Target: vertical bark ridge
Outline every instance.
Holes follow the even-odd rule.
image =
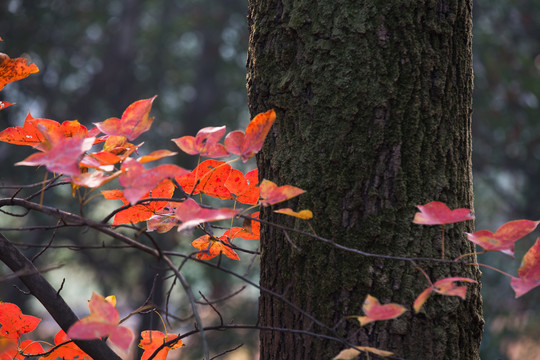
[[[315,214],[313,222],[317,234],[343,245],[374,253],[439,258],[441,254],[440,228],[411,224],[416,206],[436,199],[454,207],[472,207],[471,143],[470,132],[472,84],[471,35],[471,1],[362,1],[258,1],[250,1],[250,47],[248,57],[248,94],[252,115],[274,107],[279,116],[258,159],[260,176],[279,183],[299,186],[309,192],[286,205],[298,209],[310,208]],[[388,349],[405,358],[477,359],[482,326],[479,287],[470,286],[467,301],[435,295],[420,314],[407,313],[397,320],[372,324],[362,328],[344,316],[362,314],[361,306],[367,294],[375,295],[383,303],[393,301],[411,307],[414,299],[428,284],[420,272],[408,263],[364,258],[343,252],[305,237],[289,235],[301,251],[294,250],[280,231],[271,227],[262,227],[261,285],[282,294],[329,326],[340,323],[336,331],[354,343]],[[273,332],[261,332],[261,359],[329,359],[336,355],[343,346],[316,338]],[[263,294],[260,299],[261,325],[296,328],[327,333],[274,298]],[[446,227],[447,259],[474,250],[462,234],[473,225],[464,223]],[[480,277],[478,268],[421,263],[433,281],[448,276]],[[305,223],[273,214],[270,209],[264,209],[261,217],[270,221],[305,228]]]

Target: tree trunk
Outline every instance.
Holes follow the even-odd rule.
[[[420,226],[412,223],[416,205],[436,200],[445,202],[450,207],[472,207],[471,141],[472,57],[471,44],[472,0],[380,1],[294,0],[250,0],[250,45],[248,57],[248,91],[250,110],[253,115],[271,108],[276,109],[277,119],[258,158],[259,175],[280,185],[289,184],[306,189],[307,193],[281,207],[313,210],[312,224],[316,233],[339,244],[371,253],[417,257],[441,258],[441,230],[439,226]],[[412,311],[412,304],[417,295],[430,284],[410,262],[369,258],[343,251],[308,237],[283,232],[270,226],[263,226],[261,233],[261,286],[278,293],[335,331],[320,326],[279,299],[262,291],[259,308],[260,326],[299,329],[347,339],[350,343],[388,350],[405,359],[477,359],[483,323],[479,285],[468,284],[467,300],[445,296],[432,296],[418,315]],[[346,346],[339,342],[287,332],[262,330],[261,335],[261,359],[330,359]],[[396,320],[376,322],[360,327],[357,320],[343,318],[349,315],[362,315],[362,304],[367,294],[377,297],[383,303],[396,302],[404,305],[410,310]],[[446,226],[446,258],[452,259],[475,250],[463,235],[473,227],[470,222]],[[433,281],[450,276],[463,276],[478,279],[481,273],[475,267],[422,261],[417,263]],[[266,207],[260,216],[265,220],[310,231],[304,222],[273,213]]]

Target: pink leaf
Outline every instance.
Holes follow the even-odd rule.
[[[511,285],[515,292],[517,298],[523,295],[535,287],[540,286],[540,238],[538,238],[534,245],[527,251],[522,260],[520,268],[518,270],[518,274],[519,278],[513,277],[511,281]]]
[[[60,127],[48,129],[41,125],[37,125],[43,136],[44,140],[40,145],[44,152],[32,154],[24,160],[15,164],[16,165],[34,166],[45,165],[48,170],[55,173],[61,173],[67,175],[79,175],[81,172],[79,165],[79,161],[83,154],[91,148],[94,142],[95,138],[73,137],[66,137]]]
[[[467,233],[467,238],[472,242],[480,246],[486,250],[493,251],[500,251],[509,255],[514,256],[514,243],[518,240],[532,232],[537,226],[539,222],[537,221],[523,220],[515,220],[503,224],[495,233],[485,230],[478,231],[474,233]]]
[[[273,109],[267,112],[258,114],[248,125],[246,129],[245,134],[240,131],[234,131],[228,134],[225,140],[225,148],[232,154],[240,155],[244,163],[248,160],[258,152],[259,152],[270,129],[275,121],[276,115]]]
[[[362,327],[363,326],[374,321],[394,319],[402,314],[407,310],[403,306],[393,303],[382,305],[379,303],[378,299],[370,295],[367,295],[362,308],[366,316],[360,316],[356,317]]]
[[[109,336],[110,341],[125,351],[127,351],[134,337],[132,332],[128,328],[118,325],[119,319],[119,315],[114,305],[103,297],[93,292],[90,302],[89,300],[90,315],[78,321],[70,327],[66,335],[73,339],[89,340]]]
[[[201,223],[206,222],[228,219],[233,218],[240,210],[226,208],[216,209],[208,209],[200,207],[195,200],[188,198],[177,206],[175,215],[177,219],[183,223],[178,227],[178,231],[194,227]]]
[[[424,205],[418,205],[417,208],[421,211],[416,213],[413,222],[417,224],[428,225],[440,225],[454,223],[474,219],[474,217],[471,213],[471,210],[463,208],[451,210],[443,203],[434,201]]]
[[[301,194],[305,192],[305,191],[297,187],[290,185],[277,186],[276,184],[271,181],[264,179],[261,183],[259,187],[259,192],[261,199],[259,202],[261,206],[266,206],[271,205],[288,200]]]
[[[137,101],[128,106],[122,115],[122,119],[114,118],[110,118],[100,123],[95,124],[100,131],[108,135],[117,136],[123,136],[131,141],[135,139],[143,133],[149,130],[153,121],[149,116],[152,104],[156,96],[151,98]]]
[[[417,313],[430,296],[433,291],[442,295],[451,296],[457,296],[461,298],[461,299],[465,299],[467,288],[464,286],[458,286],[454,283],[460,281],[472,283],[477,283],[473,279],[461,277],[451,277],[447,278],[441,279],[434,283],[426,289],[418,296],[414,302],[413,307]]]
[[[195,137],[191,136],[186,136],[178,138],[172,140],[180,149],[188,154],[193,155],[199,154],[206,157],[221,157],[228,156],[229,153],[222,144],[218,144],[218,141],[222,138],[225,133],[226,127],[222,126],[223,127],[207,127],[200,130]]]
[[[124,196],[132,205],[140,199],[153,188],[157,186],[160,182],[166,178],[172,178],[185,175],[188,171],[178,166],[170,164],[161,165],[149,170],[145,170],[142,164],[131,158],[127,158],[121,166],[122,173],[119,178],[119,182],[124,188]]]

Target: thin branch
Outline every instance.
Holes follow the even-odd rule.
[[[235,351],[244,345],[245,344],[240,344],[231,349],[226,350],[214,356],[209,360],[211,360],[215,359],[224,355]]]
[[[12,273],[7,275],[5,275],[0,277],[0,282],[6,282],[22,276],[28,275],[35,274],[36,272],[30,269],[24,269]],[[58,269],[64,266],[64,264],[58,264],[60,265],[55,265],[46,267],[41,269],[37,269],[37,273],[43,273],[57,269]]]

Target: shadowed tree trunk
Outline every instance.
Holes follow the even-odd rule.
[[[306,189],[307,193],[283,206],[314,211],[313,226],[317,234],[345,246],[373,253],[414,257],[441,258],[441,230],[439,226],[421,226],[412,223],[416,205],[436,200],[445,202],[450,207],[472,207],[471,141],[472,55],[471,46],[472,0],[429,0],[423,1],[249,0],[250,46],[248,57],[248,93],[251,115],[274,108],[277,119],[258,158],[259,175],[280,185],[291,184]],[[430,284],[410,262],[369,258],[345,252],[307,237],[288,233],[290,240],[278,229],[263,225],[261,233],[261,286],[280,294],[334,330],[322,328],[275,297],[261,293],[259,313],[260,326],[299,329],[346,338],[350,343],[388,350],[405,359],[477,359],[483,323],[479,285],[469,284],[465,302],[456,297],[432,296],[418,315],[411,309],[416,296]],[[311,336],[275,331],[261,331],[261,359],[331,359],[345,346],[341,343]],[[375,295],[382,303],[397,302],[411,310],[395,320],[372,323],[360,328],[358,321],[343,317],[362,314],[361,306],[367,294]],[[417,261],[433,281],[450,276],[462,276],[478,279],[481,273],[473,266]],[[474,250],[462,232],[472,230],[469,222],[446,226],[446,258],[451,259]],[[265,209],[260,216],[265,220],[310,231],[301,220],[290,220]]]

